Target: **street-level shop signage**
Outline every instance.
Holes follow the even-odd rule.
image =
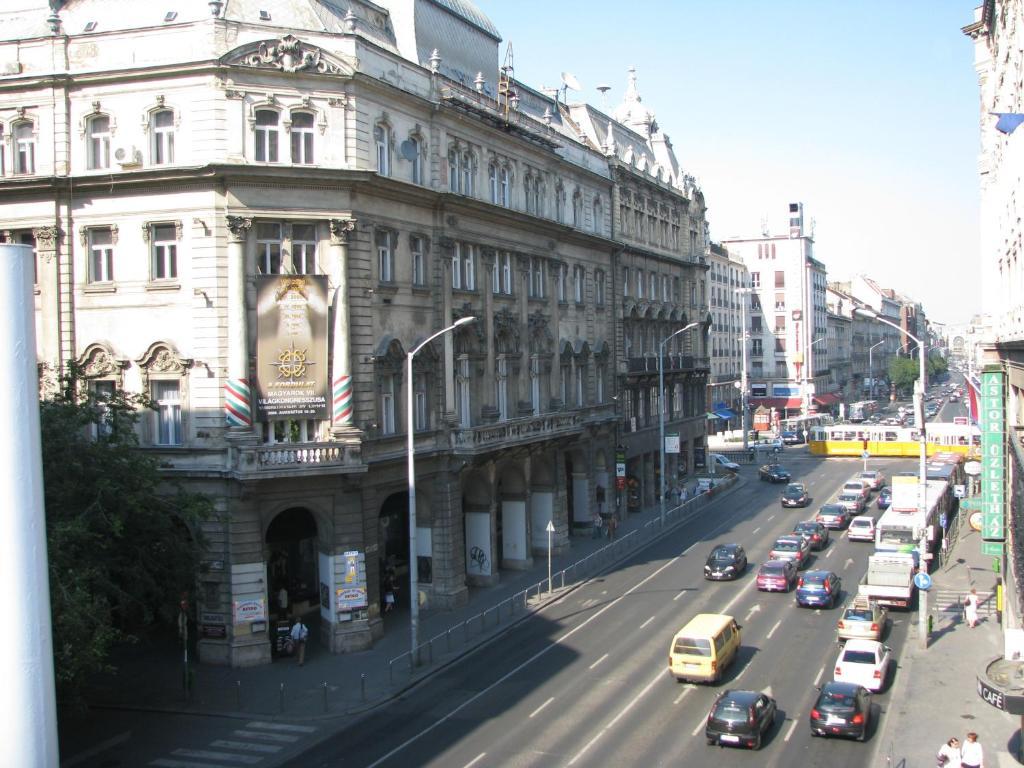
[[[1018,715],[1024,715],[1024,696],[1017,694],[1010,694],[994,686],[986,680],[979,676],[977,680],[977,692],[982,699],[992,706],[1008,713]]]
[[[981,407],[981,438],[982,460],[981,485],[982,493],[982,539],[986,541],[1005,541],[1005,483],[1006,461],[1005,456],[1004,377],[1001,369],[993,368],[982,371],[981,378],[982,402]]]
[[[274,275],[257,278],[257,381],[256,404],[262,420],[328,419],[328,375],[327,336],[328,308],[327,276],[305,275]]]

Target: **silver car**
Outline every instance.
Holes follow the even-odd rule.
[[[875,601],[862,596],[856,596],[844,609],[842,617],[837,621],[837,638],[839,642],[854,639],[881,641],[885,629],[887,617],[887,611]]]

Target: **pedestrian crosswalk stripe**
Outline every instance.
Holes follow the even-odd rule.
[[[272,733],[263,733],[258,731],[238,730],[234,730],[233,735],[240,738],[257,739],[282,743],[294,743],[302,737],[295,735]]]
[[[232,749],[242,751],[246,751],[266,753],[274,753],[280,751],[283,747],[274,745],[255,744],[251,743],[225,740],[218,740],[211,742],[211,746],[223,749]]]
[[[248,755],[238,755],[222,752],[217,752],[205,750],[181,749],[176,749],[171,753],[177,756],[234,762],[251,765],[261,762],[264,758]]]
[[[282,723],[277,723],[258,721],[253,721],[246,724],[245,728],[251,728],[267,730],[289,731],[303,733],[312,733],[316,731],[316,727],[295,725]]]
[[[217,764],[205,762],[199,763],[188,761],[183,761],[161,758],[152,761],[148,764],[160,768],[233,768],[223,764]]]

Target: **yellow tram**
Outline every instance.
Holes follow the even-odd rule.
[[[808,447],[812,454],[828,456],[846,456],[859,457],[866,451],[873,457],[918,457],[920,433],[916,427],[903,427],[884,425],[854,424],[836,424],[812,428]],[[971,424],[929,423],[926,428],[927,455],[943,452],[949,452],[971,456],[980,454],[980,429]]]

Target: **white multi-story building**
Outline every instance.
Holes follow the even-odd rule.
[[[829,366],[827,341],[826,270],[824,264],[813,257],[813,238],[805,229],[802,204],[794,203],[789,206],[788,232],[784,235],[722,240],[722,245],[746,264],[752,289],[750,308],[750,407],[772,410],[775,420],[815,412],[821,406],[831,407],[838,398],[829,391]]]
[[[743,302],[749,303],[747,296],[737,290],[749,288],[749,276],[745,263],[731,256],[726,248],[714,243],[710,246],[707,258],[708,262],[709,309],[712,320],[709,345],[710,359],[710,378],[708,399],[709,433],[741,428],[742,399],[740,388],[743,359],[742,350],[743,323],[744,317]]]

